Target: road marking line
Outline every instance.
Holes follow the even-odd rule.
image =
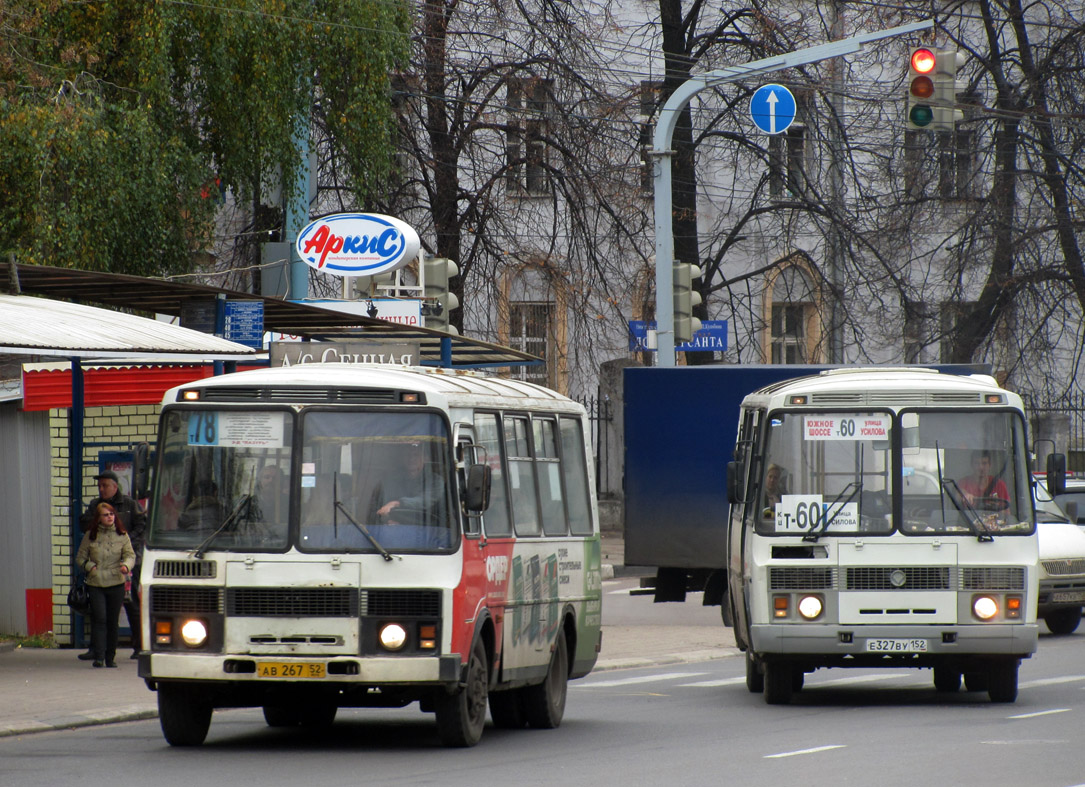
[[[807,749],[788,752],[777,753],[777,754],[764,755],[764,759],[782,758],[817,753],[830,750],[842,748],[846,748],[846,745],[830,745]]]
[[[1024,714],[1008,716],[1009,719],[1026,719],[1049,715],[1051,715],[1070,711],[1072,709],[1064,708],[1059,708],[1057,709],[1053,709]]]
[[[1062,676],[1024,681],[1019,682],[1019,688],[1064,684],[1065,683],[1079,682],[1085,680],[1085,675],[1070,675],[1066,676]]]
[[[651,682],[696,677],[703,675],[710,674],[705,672],[698,672],[694,673],[684,672],[676,673],[665,673],[609,680],[587,683],[573,684],[580,688],[611,687],[646,683]]]
[[[733,677],[735,678],[717,679],[690,683],[680,684],[681,687],[714,687],[744,683],[745,677]]]

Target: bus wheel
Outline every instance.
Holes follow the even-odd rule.
[[[530,726],[539,729],[553,729],[560,725],[563,717],[567,694],[568,671],[568,655],[566,639],[563,631],[559,630],[545,680],[541,684],[525,687],[523,691],[523,704],[526,717]]]
[[[764,695],[767,704],[790,704],[794,689],[794,670],[792,666],[785,663],[766,661],[764,665]]]
[[[436,697],[434,707],[438,729],[442,741],[446,746],[465,747],[474,746],[481,738],[486,718],[489,676],[485,649],[480,639],[475,641],[469,659],[465,685],[452,695],[442,693]]]
[[[489,704],[491,717],[496,727],[503,729],[522,729],[527,723],[522,704],[522,694],[520,689],[503,690],[489,693]]]
[[[745,653],[746,667],[746,685],[749,692],[757,694],[763,692],[765,688],[765,681],[764,676],[752,654],[751,650],[747,649]]]
[[[1016,700],[1018,691],[1018,671],[1019,661],[1015,659],[1008,659],[993,666],[988,672],[988,694],[991,701],[998,703],[1011,703]]]
[[[938,692],[947,693],[957,692],[960,688],[962,675],[960,671],[947,667],[934,667],[934,686]]]
[[[209,728],[213,709],[210,704],[193,699],[183,686],[159,684],[157,693],[160,724],[166,741],[172,746],[199,746],[204,742]]]
[[[1059,635],[1068,635],[1072,633],[1077,629],[1082,617],[1082,612],[1081,608],[1063,608],[1048,613],[1044,618],[1045,622],[1052,634]]]

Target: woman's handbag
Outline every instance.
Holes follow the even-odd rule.
[[[74,580],[67,597],[67,604],[76,614],[87,615],[90,613],[90,595],[86,585],[84,577],[81,575]]]

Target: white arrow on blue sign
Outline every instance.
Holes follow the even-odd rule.
[[[755,125],[762,131],[769,134],[776,134],[784,132],[794,121],[796,114],[796,102],[792,93],[784,86],[777,84],[768,84],[757,89],[751,99],[750,106],[751,117]]]

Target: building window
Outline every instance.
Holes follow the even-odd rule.
[[[507,82],[507,102],[508,126],[506,146],[507,172],[506,179],[511,192],[530,194],[545,194],[549,184],[548,166],[549,162],[546,140],[550,132],[550,124],[553,111],[552,92],[553,85],[552,80],[539,78],[514,79]]]
[[[935,318],[934,310],[930,304],[914,301],[907,301],[904,308],[904,323],[903,352],[904,362],[910,364],[930,363],[936,361],[935,344],[933,333]]]
[[[941,324],[940,359],[943,363],[952,362],[955,338],[960,324],[974,304],[973,302],[953,301],[946,301],[941,306],[940,320]]]
[[[905,190],[909,197],[936,196],[944,201],[976,199],[978,171],[979,166],[976,134],[974,130],[958,126],[957,130],[932,132],[912,130],[905,131],[904,166],[903,170]]]
[[[766,328],[765,356],[774,364],[820,363],[821,324],[819,318],[819,297],[810,277],[801,264],[789,264],[781,270],[770,285],[770,295],[765,307],[768,318]]]
[[[769,159],[770,163],[769,182],[770,196],[774,198],[793,197],[801,195],[804,190],[806,128],[800,124],[792,124],[785,133],[769,136]]]
[[[513,367],[513,378],[549,386],[549,330],[554,312],[553,304],[542,302],[511,302],[509,306],[510,320],[508,345],[513,348],[543,358],[545,363],[541,365]]]

